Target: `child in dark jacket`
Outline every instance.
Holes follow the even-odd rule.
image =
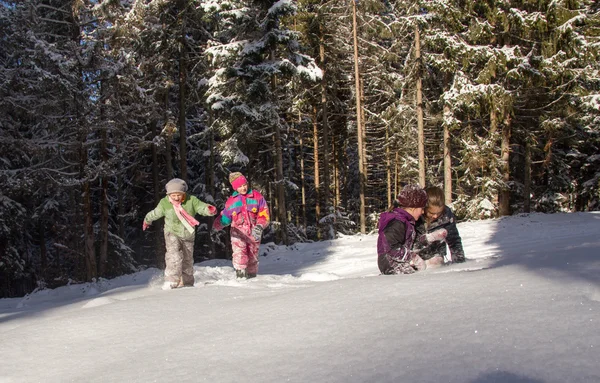
[[[167,196],[161,199],[156,207],[145,216],[143,224],[143,230],[147,229],[153,221],[164,217],[165,221],[164,230],[165,243],[166,247],[164,279],[163,289],[169,289],[194,285],[193,266],[193,253],[195,237],[195,228],[199,223],[193,216],[197,214],[207,216],[216,215],[217,209],[213,206],[201,201],[195,196],[186,194],[188,187],[185,181],[176,177],[165,185]]]
[[[252,278],[257,276],[258,270],[258,253],[263,231],[269,225],[270,219],[268,205],[263,196],[256,190],[250,189],[246,178],[239,172],[230,173],[229,179],[232,186],[235,191],[228,199],[220,216],[214,221],[213,230],[221,230],[226,226],[231,225],[230,233],[232,249],[232,262],[238,278]]]
[[[456,219],[451,209],[445,205],[444,191],[438,187],[430,187],[426,189],[428,197],[428,202],[425,209],[425,213],[416,223],[417,240],[413,248],[426,263],[428,267],[433,267],[442,265],[447,254],[446,247],[446,243],[450,251],[450,262],[456,263],[465,262],[465,257],[460,235],[456,225]],[[433,241],[426,240],[433,237],[441,238],[443,240]]]
[[[427,193],[417,185],[408,184],[402,189],[390,210],[381,214],[378,223],[378,240],[377,244],[378,260],[378,266],[382,274],[388,275],[393,274],[411,274],[418,270],[423,270],[426,266],[424,262],[412,249],[416,234],[414,228],[415,222],[423,214],[427,201]]]

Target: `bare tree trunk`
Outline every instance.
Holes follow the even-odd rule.
[[[358,57],[357,19],[356,1],[352,1],[353,13],[353,33],[354,55],[355,83],[356,105],[356,112],[358,148],[359,164],[359,176],[360,198],[360,229],[362,234],[366,233],[365,189],[366,185],[365,162],[365,158],[363,158],[364,150],[362,118],[361,93],[360,88],[360,75]]]
[[[496,108],[492,106],[490,113],[490,136],[494,139],[495,139],[495,135],[498,129],[498,120]],[[492,202],[499,207],[499,194],[495,194],[497,195],[492,196],[493,201]],[[482,165],[482,175],[486,174],[485,173],[484,165]],[[480,187],[483,189],[483,186]]]
[[[87,159],[86,149],[84,145],[85,136],[84,134],[81,147],[81,173],[83,181],[82,186],[82,198],[84,218],[84,254],[86,270],[86,280],[91,281],[97,277],[97,271],[95,247],[94,245],[95,239],[93,227],[93,212],[91,198],[91,187],[84,170]]]
[[[303,131],[301,127],[302,119],[301,113],[299,112],[298,120],[298,124],[299,128],[298,131],[299,135],[300,153],[300,166],[301,188],[301,202],[302,200],[301,209],[301,225],[305,234],[307,225],[306,216],[306,192],[305,175],[304,152],[303,135]]]
[[[340,162],[338,153],[338,149],[339,145],[336,145],[335,138],[332,142],[332,151],[334,158],[334,191],[335,189],[334,207],[336,211],[341,203],[341,194],[340,187],[341,189],[340,180],[341,175],[340,172]]]
[[[158,151],[156,146],[153,142],[152,147],[152,170],[153,188],[154,206],[158,205],[161,198],[160,195],[161,186],[159,183],[159,168]],[[153,226],[155,231],[154,240],[154,250],[156,267],[162,270],[165,268],[165,263],[164,254],[162,250],[163,244],[163,237],[160,229],[163,222],[156,222]],[[156,137],[158,134],[158,122],[154,121],[151,123],[152,137]],[[167,136],[165,141],[168,142],[170,138]],[[167,158],[171,158],[169,154],[166,154]],[[168,165],[167,170],[171,169]]]
[[[285,245],[289,245],[289,242],[287,234],[287,215],[285,195],[285,181],[283,175],[283,159],[280,126],[278,121],[274,125],[275,140],[276,158],[275,157],[276,165],[277,186],[278,216],[281,226],[281,237],[282,241]]]
[[[99,277],[104,277],[106,274],[106,268],[108,264],[108,222],[109,218],[108,185],[108,176],[106,168],[101,176],[101,206],[100,229],[100,234],[101,238],[99,260],[98,271]],[[108,164],[107,139],[107,134],[106,127],[101,128],[101,157],[104,165]]]
[[[331,202],[330,199],[330,177],[329,170],[330,166],[329,155],[329,130],[327,100],[327,84],[326,67],[324,38],[321,24],[321,31],[319,49],[323,73],[323,76],[321,82],[321,101],[323,140],[323,168],[324,174],[323,185],[324,209],[326,213]]]
[[[101,196],[100,229],[100,249],[98,269],[98,275],[103,278],[106,274],[106,270],[108,263],[108,222],[109,218],[108,185],[108,151],[107,144],[108,136],[107,127],[104,123],[105,108],[104,103],[106,88],[105,80],[100,81],[100,92],[101,96],[100,113],[101,126],[100,127],[100,154],[103,166],[102,165],[103,171],[101,175]]]
[[[42,216],[38,221],[38,229],[39,235],[40,251],[41,271],[44,281],[47,279],[48,263],[47,251],[45,233],[44,220]]]
[[[277,184],[276,182],[278,207],[277,212],[281,227],[281,238],[283,243],[287,246],[289,242],[287,230],[287,210],[285,194],[285,181],[283,173],[283,153],[281,137],[280,120],[279,118],[273,124],[275,147],[275,154],[276,174]],[[273,76],[271,82],[272,89],[277,89],[277,80],[276,76]],[[274,58],[274,51],[271,51],[271,57]]]
[[[187,46],[185,40],[186,36],[185,29],[185,11],[182,16],[182,21],[180,43],[179,68],[179,116],[178,121],[180,138],[179,142],[180,164],[180,177],[187,182],[187,142],[186,119],[186,112],[187,108],[186,95],[187,67]]]
[[[531,210],[531,147],[528,138],[525,143],[525,155],[524,178],[524,212],[529,213]]]
[[[319,158],[319,154],[318,143],[319,142],[318,135],[317,112],[316,106],[313,106],[313,146],[314,168],[314,177],[316,200],[315,207],[316,223],[317,229],[319,226],[319,221],[321,217],[320,190]],[[321,234],[319,230],[317,230],[317,236],[320,240]]]
[[[159,174],[158,153],[156,145],[153,142],[151,146],[152,170],[153,191],[154,203],[156,206],[160,199],[159,192],[160,188],[159,179]],[[156,121],[151,121],[151,133],[153,138],[158,135],[158,126]]]
[[[363,169],[364,176],[365,182],[365,186],[368,185],[368,171],[369,165],[368,167],[367,144],[367,128],[365,114],[363,108],[361,108],[360,117],[362,130],[362,140],[363,144],[362,147]],[[361,103],[361,106],[365,105],[364,96],[364,92],[363,79],[359,77],[360,83],[359,91]]]
[[[419,169],[419,182],[422,187],[425,187],[426,181],[425,156],[424,139],[423,107],[422,102],[422,70],[420,48],[420,33],[418,25],[415,28],[415,56],[418,68],[417,71],[416,98],[417,121],[418,127],[418,147]]]
[[[499,213],[501,216],[510,215],[510,189],[507,187],[510,180],[510,168],[509,164],[510,156],[511,118],[507,117],[504,122],[502,131],[501,152],[501,169],[503,185],[500,191],[499,198]]]
[[[386,126],[386,130],[385,135],[386,137],[385,142],[388,143],[386,146],[385,156],[386,160],[386,175],[387,181],[386,185],[387,193],[387,206],[392,206],[392,183],[391,178],[392,180],[391,171],[391,152],[389,144],[389,140],[390,133],[389,130],[389,126]]]
[[[214,130],[212,126],[214,122],[214,118],[212,110],[209,105],[208,110],[209,117],[208,124],[209,128],[208,135],[208,146],[210,154],[208,160],[208,168],[205,173],[206,179],[206,183],[209,194],[214,198],[216,194],[215,169],[215,149]],[[214,241],[212,240],[212,236],[210,236],[210,258],[215,258],[216,254],[216,249]],[[208,231],[210,235],[216,217],[210,217],[208,220]]]
[[[450,134],[448,126],[444,124],[443,138],[444,152],[444,180],[445,202],[448,205],[452,203],[452,172],[451,149]],[[444,107],[444,114],[449,113],[449,108],[446,104]]]
[[[395,161],[394,180],[394,199],[398,196],[399,192],[399,155],[397,151],[396,152],[395,157]]]

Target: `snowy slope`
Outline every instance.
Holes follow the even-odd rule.
[[[406,276],[380,276],[376,264],[376,236],[353,236],[325,242],[284,247],[263,244],[259,277],[246,281],[235,280],[229,261],[217,260],[195,265],[196,287],[169,291],[161,290],[160,272],[155,269],[107,281],[40,291],[20,299],[0,299],[0,382],[445,382],[487,383],[492,382],[600,382],[600,212],[550,215],[536,214],[458,224],[469,262]]]

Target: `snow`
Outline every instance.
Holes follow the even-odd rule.
[[[263,243],[261,250],[259,277],[249,280],[235,280],[229,260],[213,260],[195,265],[196,287],[163,291],[160,271],[152,269],[119,278],[38,291],[24,298],[0,299],[0,382],[448,382],[473,383],[600,382],[600,212],[544,215],[534,214],[459,223],[468,262],[408,275],[380,276],[376,264],[376,235],[356,235],[315,243],[301,243],[286,247]]]

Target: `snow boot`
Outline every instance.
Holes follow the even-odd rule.
[[[162,290],[169,290],[174,289],[178,287],[178,283],[177,282],[173,282],[165,281],[162,286]]]
[[[248,277],[248,273],[247,275],[246,269],[236,269],[236,278],[244,278],[244,279]]]
[[[247,273],[247,277],[248,279],[255,278],[257,275],[257,273]]]

